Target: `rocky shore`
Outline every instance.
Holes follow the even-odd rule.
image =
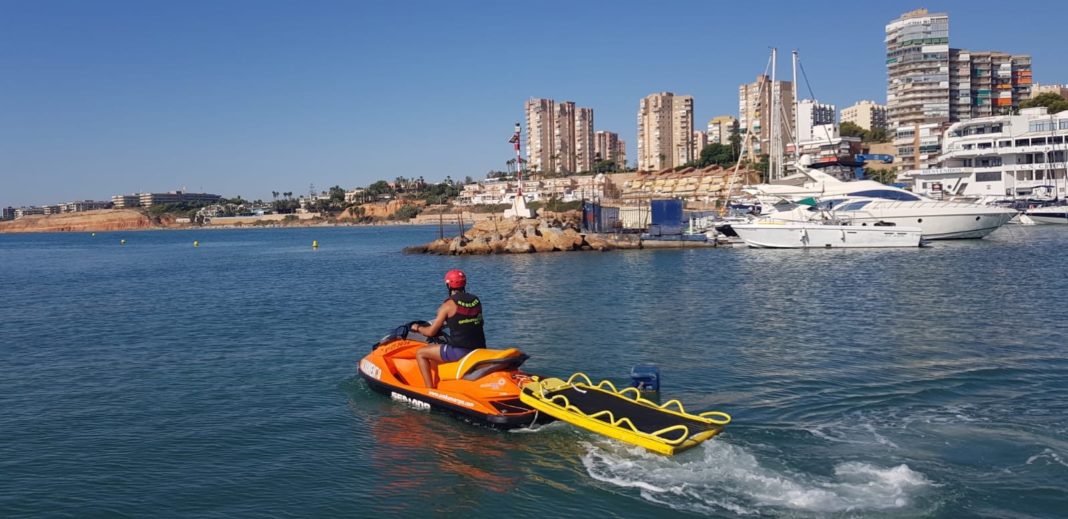
[[[580,232],[579,214],[568,213],[532,219],[500,219],[478,222],[461,236],[442,238],[424,245],[406,248],[404,252],[445,255],[521,254],[525,253],[590,250],[604,251],[619,249],[641,249],[641,242],[636,235],[605,235]]]

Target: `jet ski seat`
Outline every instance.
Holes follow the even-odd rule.
[[[476,380],[491,372],[516,369],[530,357],[514,347],[503,350],[480,348],[474,350],[456,362],[439,364],[438,369],[438,377],[440,381],[464,379],[471,381]]]

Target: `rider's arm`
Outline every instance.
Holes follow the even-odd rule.
[[[412,331],[419,333],[425,337],[435,337],[441,330],[444,326],[445,322],[449,315],[450,311],[456,304],[450,300],[444,303],[440,306],[434,321],[428,326],[424,326],[413,324]]]

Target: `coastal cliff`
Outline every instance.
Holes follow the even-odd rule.
[[[592,250],[604,251],[616,249],[636,249],[642,246],[636,236],[601,235],[580,232],[579,215],[572,212],[548,217],[529,219],[500,219],[478,222],[461,236],[438,239],[425,245],[406,248],[404,252],[446,255],[519,254],[523,253]]]
[[[149,217],[135,210],[121,209],[105,209],[100,210],[49,215],[33,215],[10,221],[0,222],[0,233],[59,232],[99,232],[155,228]]]

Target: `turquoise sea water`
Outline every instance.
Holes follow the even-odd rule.
[[[982,241],[940,242],[921,250],[853,251],[684,250],[452,258],[402,255],[401,247],[434,239],[434,228],[333,228],[27,235],[0,235],[0,517],[212,517],[473,515],[803,517],[1064,517],[1068,503],[1068,228],[1008,226]],[[487,335],[498,346],[518,346],[531,355],[528,370],[554,376],[579,371],[620,381],[635,363],[656,362],[662,371],[665,398],[681,398],[689,408],[726,410],[735,418],[724,434],[673,459],[653,455],[559,424],[524,432],[491,431],[404,406],[371,392],[355,374],[355,364],[377,338],[403,321],[429,318],[444,295],[440,277],[454,267],[465,269],[486,307]]]

